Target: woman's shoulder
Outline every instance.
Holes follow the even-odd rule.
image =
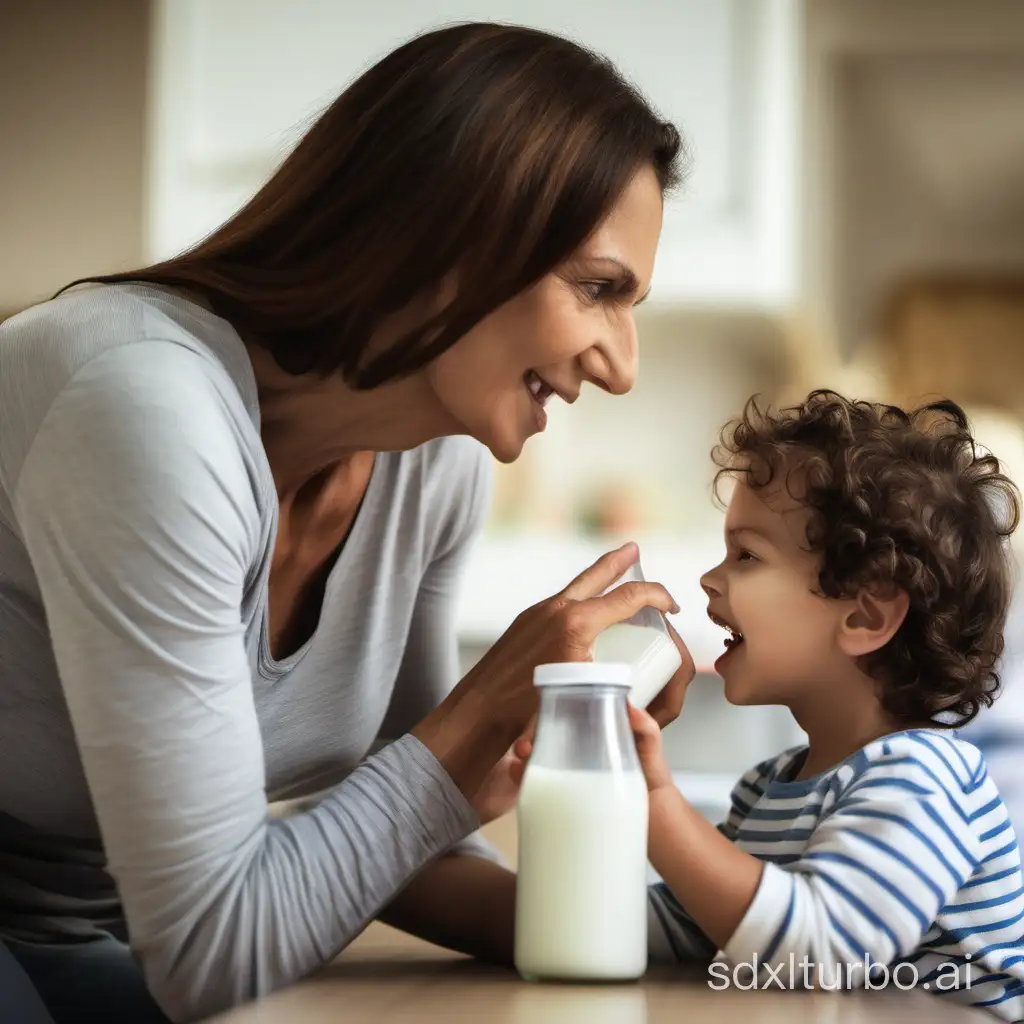
[[[244,378],[219,355],[217,338],[212,346],[185,323],[177,321],[133,288],[94,287],[66,294],[17,315],[0,327],[0,488],[14,498],[26,461],[43,434],[69,436],[81,432],[94,446],[104,444],[113,452],[137,447],[168,460],[175,450],[224,451],[237,462],[237,450],[259,444]]]
[[[192,357],[181,364],[194,363],[199,372],[227,374],[248,405],[255,409],[256,394],[251,366],[240,338],[227,322],[176,293],[150,285],[129,283],[114,285],[84,285],[29,308],[0,324],[0,382],[38,399],[52,398],[90,362],[105,355],[115,377],[119,354],[132,362],[132,345],[151,343],[174,346]]]

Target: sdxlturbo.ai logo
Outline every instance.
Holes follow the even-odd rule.
[[[922,988],[946,991],[972,986],[969,964],[949,961],[942,964],[922,982],[916,965],[907,961],[889,965],[873,962],[867,952],[861,962],[838,963],[831,965],[813,963],[806,955],[799,963],[791,952],[788,961],[773,964],[760,963],[756,955],[752,962],[729,963],[719,960],[710,965],[708,986],[719,992],[730,987],[742,990],[765,989],[775,986],[781,989],[812,988],[832,990],[862,986],[868,990],[884,989],[891,984],[902,990],[913,989],[920,984]],[[968,962],[971,958],[968,953],[964,959]]]

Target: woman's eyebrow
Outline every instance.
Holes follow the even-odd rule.
[[[639,287],[639,281],[637,275],[627,264],[617,257],[606,255],[598,255],[590,258],[596,261],[612,263],[620,269],[622,275],[624,291],[637,291]],[[650,288],[633,304],[638,305],[645,301],[650,294]]]

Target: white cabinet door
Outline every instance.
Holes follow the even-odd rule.
[[[375,60],[412,34],[447,22],[472,19],[518,22],[569,35],[612,58],[665,116],[681,126],[695,159],[687,187],[668,207],[652,300],[758,306],[786,300],[793,282],[795,106],[797,0],[635,0],[631,3],[533,0],[383,0],[375,4],[320,0],[164,0],[158,6],[152,128],[151,250],[160,257],[185,247],[224,220],[265,178],[302,129],[342,88]]]

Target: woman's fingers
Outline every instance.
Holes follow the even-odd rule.
[[[521,736],[514,743],[512,749],[515,755],[521,762],[525,762],[529,757],[532,751],[537,722],[537,716],[535,713],[529,721]]]
[[[525,772],[527,762],[528,758],[524,757],[520,757],[509,767],[510,779],[517,789],[521,786]]]
[[[679,607],[665,587],[658,583],[633,581],[625,583],[609,592],[579,603],[577,613],[591,640],[607,627],[631,618],[644,607],[651,607],[666,613],[679,611]]]
[[[637,560],[639,551],[635,543],[630,542],[616,550],[605,554],[575,578],[561,593],[560,597],[573,601],[583,601],[601,594],[625,573]]]
[[[532,745],[537,725],[537,714],[534,714],[523,731],[521,739]]]

